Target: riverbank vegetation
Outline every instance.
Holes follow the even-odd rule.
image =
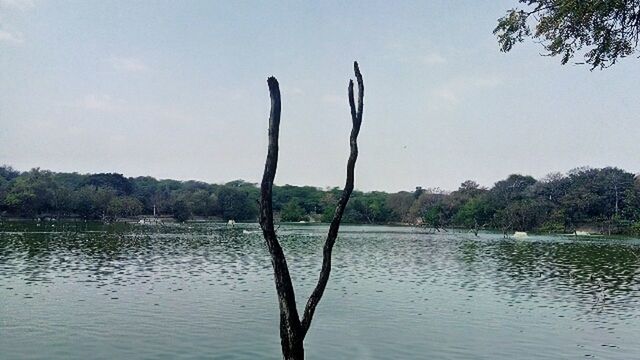
[[[480,228],[512,231],[571,232],[581,228],[587,228],[595,232],[633,234],[640,234],[640,179],[633,174],[617,168],[577,168],[565,174],[553,173],[541,179],[514,174],[488,188],[482,187],[473,181],[465,181],[454,192],[418,187],[414,190],[393,193],[354,191],[343,217],[345,223],[419,223],[436,228]],[[160,180],[150,177],[125,177],[119,174],[94,174],[60,173],[38,169],[22,172],[18,171],[4,165],[0,169],[0,216],[5,217],[71,217],[112,220],[153,214],[155,208],[157,215],[170,216],[182,221],[192,218],[214,218],[222,220],[257,221],[260,190],[257,185],[240,180],[232,181],[225,184],[211,184],[195,181]],[[277,220],[285,222],[312,221],[330,222],[341,191],[339,188],[322,189],[309,186],[274,186],[273,205]]]

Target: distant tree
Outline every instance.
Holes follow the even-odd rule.
[[[0,177],[0,215],[1,217],[2,213],[6,211],[7,207],[6,200],[6,196],[9,185],[9,181],[4,178],[5,177]]]
[[[531,186],[535,184],[536,180],[530,176],[525,176],[518,174],[511,174],[507,179],[496,182],[493,188],[489,192],[489,200],[493,202],[495,206],[504,207],[511,201],[523,199],[529,195],[528,191],[531,190]]]
[[[346,207],[344,213],[342,221],[346,223],[371,223],[371,220],[367,216],[367,208],[366,204],[363,200],[362,195],[358,196],[357,192],[354,192],[352,198]]]
[[[190,204],[190,206],[193,210],[193,214],[199,216],[209,216],[213,215],[217,206],[217,195],[209,192],[208,190],[202,189],[196,189],[196,190],[188,194],[188,201]]]
[[[93,199],[93,208],[96,212],[94,216],[96,218],[101,218],[103,219],[108,217],[108,207],[112,199],[118,196],[118,192],[114,189],[110,187],[96,187],[94,191],[92,201]]]
[[[325,223],[330,223],[332,220],[335,212],[334,205],[338,200],[340,196],[340,190],[337,188],[332,188],[325,191],[320,200],[320,207],[322,210],[321,221]]]
[[[484,196],[478,196],[470,199],[462,204],[455,212],[453,223],[456,225],[471,229],[471,228],[480,227],[489,223],[492,215],[491,211],[488,207],[488,204]]]
[[[551,173],[548,174],[536,184],[535,192],[539,196],[543,197],[549,201],[553,203],[557,203],[567,192],[567,188],[570,182],[568,177],[561,173]]]
[[[296,222],[306,220],[309,218],[305,215],[305,211],[295,200],[291,200],[284,206],[281,212],[281,221],[288,222]]]
[[[475,196],[483,192],[485,189],[481,187],[478,183],[472,180],[466,180],[460,185],[457,191],[459,193],[471,197]]]
[[[59,186],[64,187],[72,191],[76,190],[82,186],[86,183],[87,175],[79,174],[75,172],[73,173],[52,173],[54,180]]]
[[[386,197],[386,204],[390,212],[389,217],[389,221],[402,222],[410,222],[409,215],[408,213],[414,201],[414,197],[412,193],[404,191],[398,193],[390,194]]]
[[[306,214],[310,214],[320,212],[322,212],[323,208],[321,202],[323,195],[322,191],[314,187],[308,186],[301,186],[285,185],[283,186],[274,186],[273,202],[274,208],[277,211],[282,210],[283,206],[293,200],[300,206],[303,208]]]
[[[387,205],[387,194],[380,192],[374,191],[366,194],[363,198],[365,202],[365,215],[368,222],[372,224],[377,223],[375,224],[384,223],[390,221],[392,217],[391,209]]]
[[[20,179],[12,184],[12,185],[8,190],[4,198],[4,206],[11,212],[18,215],[30,217],[35,216],[40,209],[40,204],[42,204],[44,200],[41,196],[39,199],[34,190],[26,180],[27,179]]]
[[[412,223],[421,218],[423,222],[426,214],[431,211],[432,208],[438,208],[437,212],[439,213],[443,211],[443,201],[445,200],[446,194],[438,189],[430,189],[422,191],[420,196],[414,201],[409,211],[409,218]]]
[[[256,199],[252,200],[247,192],[237,187],[231,187],[227,185],[223,187],[218,191],[217,196],[218,215],[226,220],[232,219],[235,220],[246,220],[255,219],[257,215],[257,206]]]
[[[569,177],[569,183],[566,191],[566,195],[562,197],[561,203],[567,214],[567,221],[571,224],[602,222],[608,222],[608,226],[614,218],[620,219],[635,220],[636,211],[632,207],[636,199],[635,186],[635,175],[616,168],[595,169],[585,168],[571,171]]]
[[[494,30],[502,51],[507,53],[517,43],[529,37],[539,40],[549,56],[561,56],[561,64],[565,64],[579,52],[584,51],[584,61],[591,66],[591,69],[608,67],[616,63],[618,59],[632,55],[637,51],[640,32],[640,0],[518,0],[524,7],[508,10],[506,15],[498,20],[498,24]]]
[[[494,186],[487,194],[487,198],[488,206],[493,214],[492,216],[491,225],[495,228],[501,229],[505,235],[515,228],[521,229],[523,221],[519,210],[523,208],[524,204],[534,196],[533,187],[537,182],[533,177],[516,174],[512,174],[507,179],[496,182]]]
[[[95,207],[94,194],[96,190],[93,186],[86,186],[76,190],[72,196],[73,208],[76,214],[78,214],[81,218],[86,219],[92,219],[98,217],[98,211]]]
[[[62,184],[57,184],[53,189],[52,210],[55,215],[59,217],[69,216],[75,213],[73,207],[73,190],[67,187]]]
[[[424,212],[422,218],[424,224],[438,231],[446,227],[447,224],[445,211],[442,202],[434,205],[427,207]]]
[[[459,188],[453,192],[443,201],[447,208],[447,212],[452,218],[451,222],[457,226],[462,226],[468,228],[474,228],[487,224],[487,210],[485,205],[486,201],[481,201],[481,197],[488,191],[476,182],[469,179],[461,184]]]
[[[640,176],[636,175],[634,180],[633,187],[626,190],[625,195],[627,205],[625,211],[625,215],[632,219],[637,221],[640,217]],[[638,229],[640,229],[640,222],[638,222]]]
[[[147,214],[152,214],[154,206],[158,207],[160,204],[160,195],[158,189],[159,181],[152,177],[146,176],[142,177],[132,178],[131,180],[133,187],[132,195],[140,201],[143,205],[143,212]]]
[[[53,177],[51,171],[43,171],[37,168],[13,179],[8,186],[5,198],[5,206],[14,213],[24,216],[37,216],[35,215],[56,211],[55,202],[55,193],[57,189],[57,184],[53,181]]]
[[[1,167],[0,165],[0,178],[4,178],[7,182],[12,180],[20,175],[19,171],[15,170],[10,166],[6,165],[2,165]]]
[[[119,195],[129,195],[133,190],[133,186],[130,180],[124,177],[123,175],[115,173],[102,173],[90,175],[86,180],[86,185],[94,186],[99,188],[102,187],[107,187],[113,189]]]
[[[225,186],[234,188],[245,189],[256,189],[256,185],[255,183],[251,183],[241,179],[237,179],[239,180],[235,180],[225,183]]]
[[[366,223],[370,224],[383,223],[392,220],[392,213],[391,209],[387,207],[386,203],[388,194],[380,192],[373,192],[365,193],[357,191],[354,191],[351,200],[347,206],[342,220],[346,223]]]
[[[122,197],[114,197],[109,203],[107,210],[107,214],[111,217],[115,219],[125,217],[123,218],[136,216],[141,214],[143,209],[142,203],[137,199],[133,197],[127,196]]]
[[[511,224],[511,229],[519,231],[528,231],[536,228],[542,224],[547,216],[549,209],[544,199],[542,199],[531,196],[527,198],[513,201],[507,205],[504,212],[506,223]]]
[[[184,222],[190,219],[192,214],[188,204],[184,199],[178,199],[173,202],[172,207],[172,213],[174,218],[179,222]]]

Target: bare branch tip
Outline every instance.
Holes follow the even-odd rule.
[[[278,86],[278,81],[274,76],[270,76],[269,78],[268,76],[267,82],[269,87],[276,86]]]
[[[359,80],[357,81],[361,81],[362,75],[360,71],[359,66],[357,61],[354,61],[354,70],[356,77]]]

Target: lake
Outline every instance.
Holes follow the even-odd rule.
[[[525,239],[503,239],[500,234],[434,233],[409,227],[343,226],[335,248],[332,275],[305,342],[308,359],[640,359],[640,240],[546,236],[530,236]],[[257,224],[238,224],[234,229],[218,223],[195,223],[161,226],[46,223],[41,224],[3,222],[0,234],[0,359],[280,359],[277,303],[269,257]],[[316,282],[321,262],[321,251],[327,225],[283,225],[277,230],[287,255],[300,309]]]

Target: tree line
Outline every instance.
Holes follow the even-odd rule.
[[[463,228],[481,228],[511,231],[572,232],[583,226],[607,233],[638,233],[640,229],[640,179],[633,174],[615,167],[599,168],[582,167],[563,173],[552,173],[541,179],[515,174],[495,183],[492,188],[485,188],[470,180],[463,182],[457,190],[449,192],[438,189],[418,187],[414,190],[391,193],[377,191],[369,192],[354,191],[343,215],[343,222],[369,224],[402,223],[421,224],[436,229]],[[173,217],[182,222],[195,217],[242,221],[257,221],[260,190],[256,184],[238,180],[222,184],[212,184],[196,181],[159,180],[152,177],[128,177],[114,173],[86,174],[55,172],[37,169],[23,172],[17,171],[8,166],[0,166],[0,215],[4,217],[76,217],[84,219],[112,220],[154,214]],[[273,188],[273,207],[277,220],[285,222],[313,221],[330,222],[342,190],[336,187],[324,189],[308,186],[283,185]]]

